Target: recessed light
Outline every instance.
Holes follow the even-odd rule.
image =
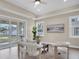
[[[64,0],[65,3],[67,0]]]

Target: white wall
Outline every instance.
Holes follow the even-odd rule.
[[[44,31],[45,29],[45,35],[46,36],[42,37],[41,41],[45,41],[56,42],[70,42],[70,43],[75,45],[79,45],[79,38],[75,39],[77,38],[70,38],[69,35],[69,18],[70,16],[74,16],[79,15],[79,12],[72,12],[74,13],[65,14],[57,16],[51,17],[45,19],[41,19],[38,21],[44,21],[45,22],[44,27],[45,25]],[[47,33],[47,25],[51,25],[52,24],[64,24],[64,33]]]

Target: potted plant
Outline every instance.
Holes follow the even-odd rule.
[[[32,31],[33,35],[33,40],[36,40],[36,27],[34,26]]]
[[[40,36],[36,36],[36,40],[39,45],[40,42]]]
[[[37,31],[36,32],[36,27],[34,26],[32,31],[33,35],[33,40],[36,40],[38,44],[40,41],[40,36],[38,36],[36,35]]]

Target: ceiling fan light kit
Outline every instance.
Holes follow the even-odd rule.
[[[64,2],[67,2],[67,0],[64,0]]]
[[[40,4],[40,0],[35,0],[35,5],[39,5]]]

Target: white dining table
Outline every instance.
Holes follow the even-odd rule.
[[[66,47],[67,49],[67,59],[69,59],[69,45],[67,44],[63,44],[59,43],[61,44],[49,42],[40,42],[40,44],[37,44],[38,48],[42,48],[44,43],[45,44],[47,45],[47,44],[51,46],[52,47],[54,47],[54,59],[57,59],[58,53],[57,54],[58,49],[56,48],[61,47]],[[29,43],[25,42],[19,42],[21,41],[17,42],[18,44],[18,56],[19,58],[20,50],[20,46],[25,46]]]

